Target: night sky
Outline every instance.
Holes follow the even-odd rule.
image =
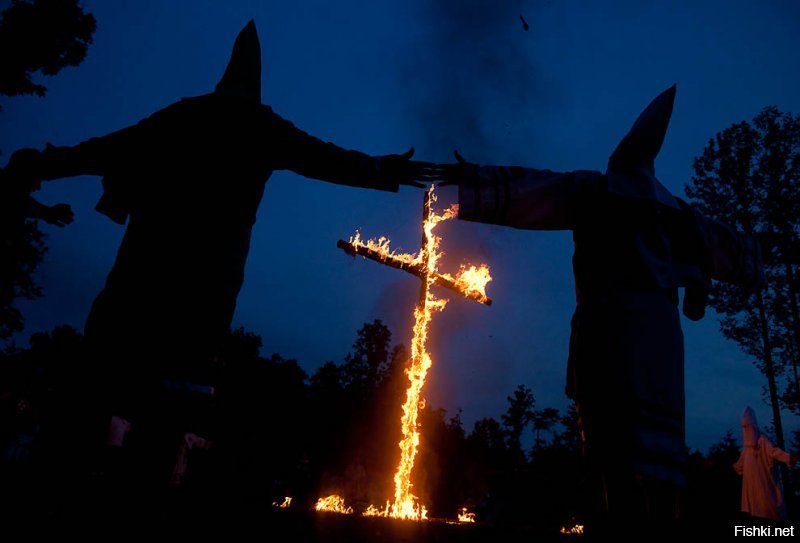
[[[224,70],[236,33],[253,17],[260,33],[263,58],[263,102],[312,135],[373,154],[401,152],[415,145],[417,158],[450,163],[454,147],[472,162],[525,165],[556,170],[604,169],[609,155],[643,107],[665,87],[679,84],[672,122],[655,169],[663,184],[680,196],[692,173],[691,162],[715,133],[774,104],[784,111],[800,112],[800,77],[796,55],[800,48],[800,3],[789,1],[620,2],[447,0],[247,2],[141,0],[106,2],[85,0],[84,7],[96,17],[98,28],[84,64],[43,81],[49,88],[48,96],[5,99],[0,113],[2,164],[12,150],[23,146],[68,145],[124,127],[182,97],[210,93]],[[233,322],[263,336],[264,352],[297,359],[309,373],[328,360],[342,361],[362,323],[380,318],[391,326],[395,341],[408,344],[418,281],[404,273],[343,255],[334,244],[360,228],[365,236],[389,235],[397,248],[417,250],[422,191],[404,186],[398,194],[341,187],[278,171],[269,181],[255,226],[245,280]],[[538,406],[566,407],[564,388],[570,317],[574,307],[570,232],[530,232],[452,221],[440,227],[448,270],[463,262],[485,261],[492,267],[491,308],[455,298],[432,323],[433,367],[427,391],[429,402],[454,414],[459,407],[469,428],[476,418],[501,415],[508,395],[520,382],[532,387]],[[38,273],[46,297],[21,306],[27,318],[27,331],[14,340],[25,345],[29,333],[68,323],[80,329],[113,261],[124,229],[92,210],[101,192],[99,177],[82,177],[48,183],[38,195],[45,203],[69,202],[77,221],[63,230],[44,225],[50,249]],[[688,445],[704,450],[731,428],[739,435],[740,416],[745,404],[753,405],[763,425],[771,420],[762,398],[764,379],[736,345],[722,338],[713,312],[698,324],[684,320]],[[456,199],[455,189],[442,189],[439,203],[447,205]],[[798,428],[797,419],[785,413],[788,430]],[[523,14],[531,29],[525,32],[518,15]]]

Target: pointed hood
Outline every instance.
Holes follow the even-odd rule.
[[[743,412],[742,421],[744,444],[747,447],[756,447],[760,433],[755,413],[751,407],[747,406]]]
[[[242,30],[236,38],[231,56],[225,71],[214,92],[246,99],[261,102],[261,49],[255,24],[252,19]]]
[[[636,120],[630,130],[617,146],[609,160],[607,172],[610,192],[623,196],[653,200],[671,207],[678,208],[678,204],[673,195],[655,177],[654,163],[663,143],[672,113],[677,86],[673,85],[655,98],[642,112]]]

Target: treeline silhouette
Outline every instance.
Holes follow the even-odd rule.
[[[393,473],[397,463],[401,405],[406,390],[406,348],[392,344],[392,333],[378,320],[360,327],[351,351],[341,362],[327,362],[310,375],[294,360],[277,355],[262,356],[262,338],[241,328],[231,332],[218,361],[214,395],[194,395],[191,391],[173,394],[168,410],[193,410],[197,424],[188,429],[212,443],[209,448],[191,450],[181,486],[169,488],[166,473],[160,486],[147,490],[200,501],[223,498],[229,503],[280,503],[285,495],[293,497],[293,508],[310,508],[318,497],[338,492],[357,510],[393,497]],[[580,431],[574,406],[564,412],[548,407],[538,408],[532,391],[522,384],[508,396],[508,408],[499,419],[484,417],[467,430],[459,414],[426,404],[422,414],[421,445],[415,473],[415,490],[433,517],[454,517],[458,508],[467,507],[482,521],[500,525],[531,525],[549,531],[584,517],[587,500],[580,449]],[[0,449],[2,453],[2,486],[18,507],[58,509],[58,502],[85,491],[118,497],[131,490],[142,477],[136,455],[145,448],[176,455],[180,443],[146,443],[139,439],[134,425],[122,448],[95,459],[58,458],[81,447],[63,447],[70,439],[70,423],[65,418],[73,392],[82,389],[73,382],[84,353],[83,336],[67,325],[32,335],[27,349],[9,347],[0,357]],[[684,508],[686,517],[731,519],[737,515],[741,484],[730,466],[738,457],[740,445],[730,432],[705,454],[695,450],[690,456],[689,481]]]

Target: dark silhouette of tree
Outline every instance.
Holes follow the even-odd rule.
[[[485,506],[486,497],[491,495],[494,474],[508,466],[509,454],[506,446],[505,433],[499,422],[493,418],[483,418],[475,422],[472,430],[466,439],[465,445],[468,461],[463,475],[475,503]]]
[[[797,391],[797,368],[800,339],[798,308],[798,233],[800,226],[798,195],[800,188],[800,122],[796,116],[780,113],[775,107],[767,107],[750,122],[745,121],[734,124],[711,139],[701,155],[694,160],[695,175],[686,187],[686,193],[704,214],[757,236],[762,240],[766,282],[762,290],[754,294],[746,294],[740,287],[718,283],[713,286],[710,304],[720,316],[720,329],[726,337],[739,343],[745,352],[754,357],[756,364],[766,378],[778,446],[784,448],[779,385],[784,369],[789,366],[793,368],[791,390]]]
[[[263,497],[273,492],[283,492],[287,486],[306,488],[308,482],[297,481],[305,452],[314,436],[309,433],[314,430],[309,424],[309,403],[306,373],[296,361],[274,354],[267,358],[260,356],[261,337],[240,327],[229,335],[220,356],[222,367],[217,396],[220,423],[209,428],[207,437],[216,442],[227,470],[224,474],[241,495]]]
[[[317,369],[309,378],[309,410],[311,414],[308,423],[314,436],[309,448],[310,461],[314,471],[312,478],[318,483],[323,474],[328,471],[343,471],[339,465],[345,444],[350,421],[352,403],[346,392],[343,384],[344,378],[342,367],[329,360]]]
[[[318,469],[317,477],[320,482],[320,492],[352,492],[356,499],[378,503],[390,495],[393,487],[392,476],[399,452],[401,406],[407,382],[404,370],[407,364],[407,353],[402,345],[391,346],[391,331],[379,319],[366,324],[359,329],[351,352],[346,355],[343,364],[327,362],[311,375],[310,382],[310,399],[315,419],[316,442],[311,450],[312,461]],[[348,474],[362,474],[359,478],[369,481],[369,485],[355,483],[348,488]]]
[[[0,211],[4,213],[0,221],[0,252],[2,256],[0,263],[0,340],[6,340],[24,328],[24,317],[18,308],[14,306],[14,301],[19,298],[32,300],[42,295],[42,288],[36,284],[33,274],[36,268],[41,261],[46,251],[43,234],[35,221],[24,220],[11,210],[6,210],[6,205],[0,204]]]
[[[407,385],[407,354],[401,345],[389,347],[391,334],[382,324],[372,322],[359,329],[353,350],[340,365],[329,361],[308,377],[298,363],[277,354],[262,356],[262,338],[242,328],[229,332],[217,362],[219,372],[210,425],[202,435],[214,442],[213,448],[193,456],[181,493],[193,506],[223,495],[226,507],[235,508],[240,504],[269,502],[293,495],[297,508],[310,507],[322,493],[337,491],[357,508],[390,498],[398,455],[400,409]],[[461,506],[477,512],[480,520],[550,529],[580,512],[581,470],[568,444],[574,439],[575,414],[562,416],[553,408],[533,409],[533,392],[521,385],[509,397],[509,410],[502,425],[492,417],[478,420],[467,436],[459,411],[451,417],[444,410],[430,405],[421,411],[420,448],[414,475],[415,490],[434,516],[453,517]],[[49,484],[67,488],[88,482],[85,475],[81,479],[59,477],[77,458],[63,454],[73,438],[71,416],[52,389],[68,392],[76,364],[85,356],[82,336],[72,328],[66,326],[31,335],[30,347],[0,356],[0,423],[0,443],[7,446],[27,421],[14,415],[13,405],[19,397],[28,400],[35,409],[29,413],[42,429],[35,442],[41,453],[29,465],[37,470],[46,460],[49,474],[39,486],[30,484],[30,478],[20,478],[11,488],[52,495]],[[532,422],[542,432],[555,432],[551,443],[539,436],[539,449],[532,461],[510,450],[509,429],[516,428],[522,436]],[[366,360],[372,354],[383,377],[365,398],[362,386],[347,386],[353,373],[344,371],[350,362]],[[173,409],[192,410],[199,405],[177,399]],[[104,478],[105,484],[125,488],[125,479]],[[138,457],[128,455],[124,465],[128,471],[139,463]],[[136,471],[124,477],[135,478],[144,472]],[[564,430],[555,431],[557,421]]]
[[[506,397],[509,404],[506,413],[502,415],[502,419],[507,441],[509,451],[519,463],[524,463],[524,455],[522,451],[521,438],[525,429],[533,421],[535,400],[532,392],[527,386],[520,384],[514,391],[512,396]]]
[[[0,58],[0,95],[11,96],[33,94],[44,96],[47,87],[32,80],[32,75],[38,71],[47,76],[53,76],[67,66],[77,66],[84,60],[96,28],[95,18],[89,13],[85,13],[78,0],[12,0],[11,5],[0,14],[0,50],[5,52]]]
[[[472,430],[467,439],[470,445],[475,452],[477,459],[488,465],[496,466],[500,466],[505,460],[507,453],[505,438],[505,434],[500,424],[493,418],[483,418],[475,422]]]
[[[83,336],[70,326],[59,326],[49,332],[37,332],[31,336],[28,348],[6,349],[0,356],[0,411],[8,401],[15,403],[22,400],[28,405],[23,416],[0,421],[0,465],[5,453],[3,441],[8,431],[25,433],[32,440],[30,446],[31,454],[27,461],[28,466],[21,466],[26,473],[19,472],[15,484],[7,481],[2,484],[12,493],[18,493],[22,504],[26,499],[42,501],[43,485],[45,481],[54,489],[67,480],[78,459],[72,453],[76,441],[74,401],[76,386],[85,358]],[[52,498],[57,493],[47,493]]]
[[[375,390],[388,374],[390,361],[389,356],[391,333],[386,325],[379,320],[375,320],[370,324],[365,324],[359,329],[357,339],[353,346],[353,351],[346,356],[342,371],[343,383],[345,387],[355,392],[355,394],[365,399],[369,393]]]
[[[758,160],[759,175],[763,178],[764,190],[764,255],[776,293],[775,313],[779,331],[778,340],[780,344],[778,355],[786,367],[790,368],[789,383],[783,397],[786,404],[796,412],[800,411],[800,382],[798,378],[798,365],[800,361],[800,117],[781,113],[776,107],[767,107],[754,120],[754,125],[761,135],[763,151]]]
[[[531,420],[533,426],[534,436],[534,444],[531,452],[533,457],[547,445],[547,440],[542,437],[542,432],[551,432],[560,418],[560,414],[557,409],[548,407],[543,409],[534,411]]]
[[[252,332],[246,331],[243,326],[232,331],[223,344],[220,355],[222,358],[234,361],[239,361],[249,359],[254,359],[260,355],[260,351],[263,346],[262,338],[258,335]]]
[[[56,389],[71,386],[69,383],[81,373],[78,366],[82,365],[85,357],[85,349],[83,335],[71,326],[67,325],[56,326],[51,332],[37,332],[32,334],[29,340],[30,347],[26,354],[30,364],[36,368],[40,368],[51,389]]]
[[[229,333],[218,361],[220,373],[214,407],[216,421],[208,430],[215,447],[192,457],[185,486],[169,503],[196,516],[202,507],[226,507],[232,511],[293,496],[293,508],[309,508],[323,492],[339,491],[355,509],[390,498],[398,453],[400,406],[405,392],[407,355],[403,346],[388,347],[389,331],[368,322],[358,332],[354,349],[342,364],[326,362],[309,378],[297,362],[278,355],[262,356],[262,339],[241,327]],[[421,411],[421,443],[414,474],[415,491],[433,516],[452,518],[459,507],[467,507],[490,525],[553,535],[565,523],[586,519],[586,479],[580,456],[580,436],[574,404],[563,414],[552,408],[534,409],[533,391],[519,385],[508,398],[510,406],[501,423],[492,418],[479,419],[467,436],[459,412],[449,417],[445,411],[430,405]],[[0,353],[0,449],[9,447],[17,434],[35,433],[34,450],[23,474],[19,464],[4,464],[0,454],[0,480],[18,505],[20,496],[40,505],[42,495],[67,512],[70,499],[84,508],[94,482],[86,475],[78,479],[62,476],[78,458],[63,454],[74,446],[74,421],[62,403],[85,350],[82,336],[72,328],[64,326],[31,335],[29,347]],[[739,479],[731,468],[741,449],[731,431],[704,455],[697,450],[689,456],[687,518],[696,521],[736,518],[741,489]],[[378,356],[384,377],[366,399],[361,396],[362,387],[347,387],[344,367],[358,354],[386,352],[387,361]],[[528,426],[539,432],[531,459],[512,449],[511,431],[523,436]],[[21,417],[14,409],[21,398],[32,407]],[[98,505],[100,511],[118,510],[118,501]],[[34,475],[45,466],[45,475],[37,481]],[[546,432],[553,432],[550,440],[541,437]]]
[[[711,446],[707,456],[710,461],[722,464],[732,465],[739,457],[741,450],[738,440],[729,429],[724,436],[716,443]]]
[[[420,447],[415,467],[415,487],[420,493],[420,497],[428,501],[433,516],[453,516],[458,509],[474,499],[473,490],[469,485],[469,465],[472,461],[467,454],[465,431],[459,413],[448,419],[445,410],[426,407],[420,412],[421,430]]]
[[[572,402],[564,414],[553,408],[545,408],[535,411],[533,424],[536,434],[530,456],[530,465],[535,478],[537,487],[543,495],[539,497],[538,508],[543,518],[541,522],[559,522],[563,525],[575,524],[578,519],[586,519],[585,514],[591,507],[590,488],[587,484],[586,467],[582,453],[581,435],[576,406]],[[550,431],[552,438],[549,442],[539,434]]]
[[[11,5],[0,13],[0,77],[0,95],[13,96],[28,94],[45,95],[46,86],[32,82],[32,74],[39,72],[49,76],[55,75],[65,66],[78,66],[85,57],[96,26],[95,17],[84,12],[77,0],[12,0]],[[33,273],[46,251],[44,236],[35,221],[25,220],[18,201],[4,186],[0,191],[0,281],[0,340],[5,340],[15,333],[23,330],[24,320],[22,313],[13,305],[15,299],[35,299],[43,294],[33,277]],[[0,186],[5,182],[0,172]]]
[[[555,432],[553,439],[553,448],[570,454],[577,455],[581,452],[582,447],[581,438],[581,433],[576,405],[573,401],[568,407],[566,413],[560,416],[559,421],[562,430]]]
[[[319,368],[310,378],[310,386],[315,395],[327,397],[332,396],[337,396],[343,393],[343,378],[341,368],[332,361],[328,361]]]
[[[729,430],[721,439],[710,447],[706,455],[696,450],[690,454],[687,472],[688,484],[686,492],[686,518],[691,522],[706,522],[710,519],[729,520],[736,518],[740,509],[741,493],[741,480],[732,467],[739,457],[741,448],[733,432]]]

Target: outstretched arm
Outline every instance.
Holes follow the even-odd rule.
[[[774,460],[779,461],[792,467],[794,466],[798,458],[773,445],[768,439],[764,438],[760,439],[759,446],[763,447],[767,456]]]
[[[73,216],[71,208],[65,203],[50,207],[40,203],[28,194],[40,187],[42,181],[81,175],[106,175],[115,168],[125,167],[125,156],[131,156],[129,147],[137,137],[140,129],[138,125],[112,133],[103,137],[93,138],[72,147],[56,147],[48,144],[43,151],[32,149],[21,149],[13,154],[5,170],[5,181],[15,186],[14,191],[20,194],[25,216],[41,219],[56,226],[63,226],[72,222]],[[127,206],[120,207],[111,200],[110,202],[107,191],[96,209],[123,225],[127,217]]]
[[[548,230],[574,229],[579,218],[581,205],[593,194],[605,189],[605,176],[599,172],[591,171],[556,172],[515,166],[480,166],[466,162],[456,153],[459,163],[440,166],[438,170],[447,185],[459,185],[459,219],[508,226],[523,229]]]
[[[92,138],[74,146],[57,147],[48,144],[43,151],[32,149],[20,149],[12,155],[6,168],[8,175],[18,181],[28,184],[30,189],[35,189],[40,181],[83,175],[106,175],[114,166],[119,167],[119,162],[128,148],[137,140],[140,129],[140,125],[134,125],[101,137]]]
[[[292,123],[281,118],[265,107],[265,114],[271,115],[276,126],[277,134],[276,140],[279,146],[277,153],[279,169],[287,169],[304,176],[345,185],[391,191],[397,191],[401,184],[422,187],[419,181],[425,181],[433,178],[429,163],[409,160],[413,154],[413,148],[403,154],[373,156],[357,151],[344,149],[332,143],[323,141],[295,127]]]
[[[756,239],[737,230],[725,224],[707,218],[695,209],[684,202],[680,201],[682,207],[690,209],[700,236],[706,261],[705,266],[710,277],[722,281],[739,285],[749,290],[754,290],[760,287],[764,280],[760,246]]]
[[[58,204],[50,206],[41,203],[30,194],[31,190],[37,190],[39,183],[31,178],[20,177],[9,174],[7,169],[0,169],[0,204],[2,204],[2,212],[7,218],[24,219],[30,218],[42,220],[50,224],[61,227],[71,223],[74,217],[71,207],[67,204]]]
[[[58,204],[51,206],[43,204],[28,194],[24,201],[25,215],[27,217],[43,220],[49,224],[60,227],[62,227],[73,222],[74,216],[71,207],[67,204]]]

